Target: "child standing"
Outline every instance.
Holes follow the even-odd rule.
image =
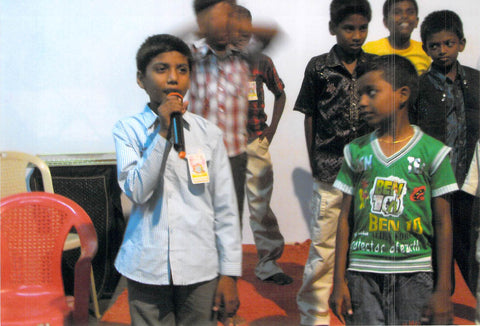
[[[250,66],[247,131],[248,131],[246,182],[246,188],[247,200],[250,213],[250,223],[257,250],[258,260],[255,270],[255,275],[265,282],[270,282],[280,285],[286,285],[292,283],[293,279],[284,272],[277,262],[283,253],[284,245],[284,239],[280,231],[276,216],[272,210],[270,204],[273,188],[273,168],[269,148],[274,136],[285,106],[286,96],[284,90],[284,84],[279,76],[271,58],[262,53],[249,54],[248,47],[252,37],[252,17],[250,11],[245,7],[237,5],[234,10],[234,18],[238,24],[232,42],[233,46],[247,56]],[[267,123],[267,116],[265,112],[265,102],[264,83],[275,97],[273,108],[273,112],[270,127]]]
[[[188,112],[181,99],[188,90],[192,60],[190,49],[184,42],[173,36],[163,34],[149,37],[137,51],[137,84],[148,93],[150,100],[141,113],[118,121],[113,130],[117,156],[118,180],[121,189],[133,203],[132,210],[122,244],[115,262],[117,270],[127,278],[129,307],[133,325],[217,325],[216,312],[221,314],[222,320],[234,316],[239,304],[236,286],[236,277],[241,275],[241,241],[237,205],[228,158],[220,129],[203,118]],[[170,120],[172,112],[183,113],[186,159],[180,158],[172,147]]]
[[[479,134],[480,104],[480,74],[478,70],[461,65],[457,59],[460,52],[464,50],[466,42],[463,31],[463,25],[459,16],[448,9],[431,13],[426,17],[421,26],[421,36],[424,49],[431,57],[433,61],[430,70],[420,77],[419,95],[412,121],[423,129],[422,130],[452,148],[451,161],[459,187],[463,185]],[[473,197],[457,191],[452,198],[452,209],[454,245],[454,256],[472,292],[476,281],[470,278],[471,261],[469,253],[473,251],[473,239],[470,239],[472,220]]]
[[[479,185],[480,177],[480,139],[476,146],[474,155],[472,159],[468,174],[462,187],[463,191],[477,197],[480,197],[480,189]],[[475,322],[477,325],[480,324],[480,282],[478,279],[477,281],[476,298],[477,302],[475,318]],[[477,263],[480,263],[480,237],[478,237],[476,244],[476,259]],[[476,218],[479,218],[478,212],[476,212]],[[480,273],[479,278],[480,280]]]
[[[302,325],[326,325],[330,322],[328,300],[332,284],[335,239],[337,222],[343,193],[331,187],[343,161],[342,148],[355,138],[370,131],[367,124],[359,118],[358,97],[356,86],[357,66],[372,59],[374,55],[364,53],[361,47],[367,37],[369,20],[371,20],[371,8],[367,0],[332,0],[330,7],[330,18],[329,27],[330,33],[336,37],[337,44],[328,53],[312,58],[306,67],[304,79],[294,109],[305,114],[305,132],[307,147],[313,178],[312,214],[310,228],[311,245],[303,277],[303,283],[297,296]]]
[[[330,300],[331,307],[335,314],[349,324],[394,324],[413,325],[425,322],[436,324],[447,324],[452,321],[453,312],[450,300],[452,240],[449,204],[445,195],[458,189],[448,157],[450,148],[424,133],[417,127],[409,123],[408,110],[414,100],[418,83],[415,67],[406,59],[396,54],[377,58],[365,69],[366,73],[359,79],[360,105],[363,115],[370,125],[376,127],[376,131],[355,140],[344,148],[345,159],[334,185],[344,193],[337,234],[334,285]],[[436,272],[435,282],[433,275],[434,267]]]
[[[383,23],[390,33],[388,37],[366,43],[363,48],[365,52],[381,55],[396,54],[403,56],[410,60],[415,66],[419,75],[423,74],[427,70],[430,65],[431,60],[422,47],[422,43],[411,39],[411,35],[413,31],[417,26],[419,21],[418,14],[418,3],[414,0],[386,0],[383,7]]]

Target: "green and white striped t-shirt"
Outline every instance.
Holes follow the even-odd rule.
[[[333,187],[353,196],[354,210],[352,234],[349,250],[349,270],[380,273],[400,273],[432,271],[431,250],[434,234],[431,203],[433,198],[452,192],[458,189],[448,155],[450,148],[422,132],[417,126],[413,126],[415,134],[404,147],[390,157],[386,157],[381,149],[375,132],[357,139],[344,148],[344,161]]]

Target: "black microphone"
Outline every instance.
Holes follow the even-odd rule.
[[[170,127],[173,132],[173,143],[174,149],[178,152],[179,158],[184,159],[186,155],[185,148],[185,143],[183,129],[182,114],[179,112],[172,112],[170,118],[171,120]],[[166,96],[178,96],[183,102],[183,96],[179,93],[175,92],[171,92]]]

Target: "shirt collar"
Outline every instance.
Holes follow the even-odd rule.
[[[147,128],[151,128],[154,125],[158,118],[158,115],[152,111],[147,103],[144,108],[143,112],[142,113],[143,121],[145,125]]]
[[[443,83],[447,81],[447,80],[451,82],[451,81],[446,75],[433,65],[431,65],[428,71],[431,76]],[[463,81],[465,81],[466,78],[465,71],[458,61],[454,64],[457,66],[457,75],[456,80]]]
[[[155,129],[158,125],[158,115],[152,111],[147,103],[144,108],[142,115],[144,123],[147,129],[151,129],[151,128]],[[184,123],[184,127],[188,129],[189,131],[189,126],[191,123],[192,118],[190,112],[186,111],[182,116],[182,119]]]
[[[326,60],[326,65],[329,67],[343,66],[343,64],[337,54],[335,50],[338,46],[339,45],[334,45],[330,51],[328,52]],[[367,59],[364,51],[362,49],[357,59],[357,66],[361,63],[363,63],[367,61]]]
[[[216,52],[206,43],[206,40],[207,39],[203,38],[193,43],[193,51],[195,54],[199,59],[203,59],[210,55],[212,55],[217,56]],[[225,58],[231,55],[242,55],[242,52],[241,52],[237,49],[229,45],[226,50]]]

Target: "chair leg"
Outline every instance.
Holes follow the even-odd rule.
[[[102,318],[101,317],[99,306],[96,289],[94,276],[93,271],[93,269],[91,269],[91,278],[90,276],[91,282],[91,295],[93,303],[95,316],[98,319]]]

